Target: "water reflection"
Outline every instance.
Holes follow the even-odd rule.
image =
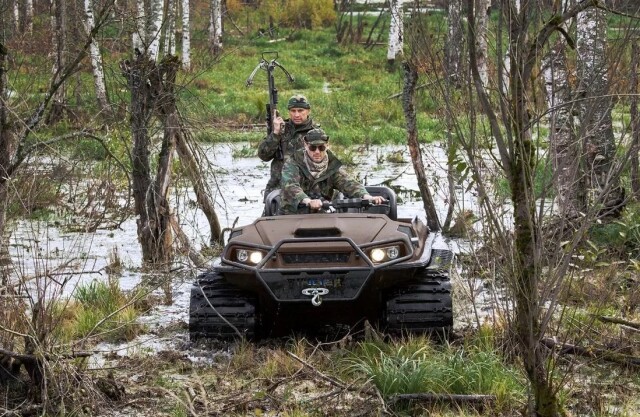
[[[59,273],[60,281],[66,283],[65,292],[69,292],[78,284],[87,283],[94,279],[102,279],[106,276],[105,269],[109,263],[109,255],[115,253],[123,264],[125,272],[120,280],[122,289],[130,289],[139,283],[142,253],[137,239],[135,219],[129,219],[117,230],[100,230],[91,233],[65,232],[54,223],[34,221],[20,221],[11,237],[10,254],[16,266],[16,275],[21,276],[54,275]],[[270,165],[255,157],[238,157],[234,156],[251,147],[249,143],[205,145],[205,154],[211,165],[207,179],[213,191],[217,213],[223,228],[250,223],[262,213],[262,193],[268,178]],[[337,153],[345,155],[350,161],[348,170],[367,185],[387,184],[398,192],[398,216],[409,218],[425,216],[416,178],[406,145],[361,147],[346,149],[333,146]],[[208,224],[205,217],[195,206],[195,196],[187,182],[182,182],[171,194],[171,203],[186,234],[197,249],[209,245],[210,240]],[[440,218],[445,219],[447,209],[446,152],[438,145],[430,145],[423,149],[423,158]],[[457,196],[463,207],[474,207],[474,197],[468,194]],[[386,155],[401,155],[388,162]]]

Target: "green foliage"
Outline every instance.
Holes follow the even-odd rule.
[[[348,369],[352,374],[361,375],[372,381],[385,397],[400,394],[431,392],[457,394],[492,394],[498,396],[497,407],[507,410],[514,400],[522,400],[525,396],[523,376],[502,362],[499,354],[492,342],[494,336],[489,332],[484,331],[461,347],[445,346],[435,346],[427,338],[412,338],[407,341],[385,344],[361,343],[350,358],[346,358]]]
[[[587,249],[591,248],[591,252],[594,252],[595,248],[601,248],[596,259],[611,259],[611,255],[621,259],[636,258],[640,255],[640,204],[629,204],[623,213],[622,218],[614,222],[594,224],[589,231],[589,241],[593,243]]]
[[[90,139],[84,139],[73,143],[72,145],[72,154],[74,158],[81,158],[87,160],[102,161],[106,159],[108,155],[108,153],[104,146],[98,141]]]
[[[336,15],[333,6],[333,2],[329,0],[264,0],[263,7],[267,9],[270,16],[274,18],[281,25],[287,27],[301,28],[310,29],[330,26],[336,21]]]
[[[122,292],[116,279],[111,279],[107,282],[94,280],[88,284],[80,285],[76,290],[74,296],[77,303],[75,311],[75,319],[67,326],[72,336],[76,338],[99,335],[102,340],[112,341],[131,340],[140,332],[141,326],[136,321],[139,314],[133,302],[138,298],[137,294],[127,295]]]
[[[232,156],[233,158],[237,158],[256,157],[257,153],[257,147],[254,145],[251,144],[247,145],[243,145],[243,146],[239,148],[235,147],[234,148],[232,152]]]

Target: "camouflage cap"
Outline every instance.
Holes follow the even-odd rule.
[[[297,108],[310,109],[310,106],[311,107],[309,102],[305,96],[300,94],[296,94],[289,99],[287,107],[289,109],[293,108]]]
[[[329,136],[327,136],[323,130],[319,128],[315,128],[307,132],[307,133],[304,137],[305,142],[309,144],[315,145],[319,145],[326,144],[329,140]]]

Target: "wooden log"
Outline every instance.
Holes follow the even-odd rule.
[[[400,401],[418,401],[430,403],[434,403],[465,404],[482,404],[484,405],[495,402],[497,398],[495,395],[469,394],[450,394],[428,393],[416,393],[412,394],[398,394],[391,396],[388,402],[390,404]]]
[[[615,352],[590,347],[588,348],[563,342],[559,342],[551,338],[545,338],[541,340],[542,344],[550,349],[555,349],[561,354],[568,354],[596,359],[628,366],[640,367],[640,357],[626,355]]]

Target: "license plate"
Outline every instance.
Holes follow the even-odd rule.
[[[343,284],[343,277],[322,277],[320,278],[308,278],[302,282],[304,286],[311,287],[334,288],[341,288]]]

